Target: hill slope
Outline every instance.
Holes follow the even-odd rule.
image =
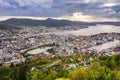
[[[77,25],[94,25],[94,23],[81,22],[73,21],[65,20],[61,20],[51,19],[49,18],[45,20],[39,20],[25,19],[21,19],[11,18],[13,19],[9,19],[5,21],[0,22],[2,24],[6,24],[20,26],[39,26],[43,25],[41,26],[52,27],[57,27],[64,26]]]
[[[12,25],[4,24],[0,24],[0,30],[11,30],[15,29],[18,30],[22,28],[20,28]]]
[[[61,27],[68,26],[81,26],[79,27],[83,28],[87,26],[93,26],[97,24],[109,25],[113,25],[120,26],[120,22],[90,22],[92,23],[84,22],[73,21],[65,20],[61,20],[53,19],[49,18],[45,20],[40,20],[26,19],[22,19],[13,18],[9,19],[5,21],[1,21],[0,23],[1,27],[0,28],[4,27],[2,28],[5,29],[3,28],[8,29],[6,28],[10,29],[4,25],[7,25],[12,28],[17,28],[14,26],[39,26],[54,27],[60,27],[63,26]]]

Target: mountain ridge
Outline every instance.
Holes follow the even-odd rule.
[[[57,27],[72,26],[81,26],[79,27],[83,28],[87,26],[93,26],[97,24],[107,25],[111,25],[120,26],[120,22],[84,22],[76,21],[64,20],[60,20],[49,18],[45,20],[38,20],[23,18],[11,18],[9,19],[4,21],[0,21],[0,25],[2,25],[3,27],[3,25],[18,26],[40,26],[53,27]],[[13,28],[15,28],[14,26]]]
[[[6,24],[18,26],[42,26],[40,25],[48,27],[54,27],[65,26],[78,25],[91,25],[91,23],[85,22],[72,21],[66,20],[61,20],[53,19],[49,18],[45,20],[41,20],[27,19],[20,19],[16,18],[13,18],[3,21],[0,22],[2,24]]]

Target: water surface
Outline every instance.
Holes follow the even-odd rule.
[[[63,31],[59,31],[53,32],[51,33],[58,35],[62,35],[73,34],[78,36],[79,35],[87,36],[92,35],[98,34],[101,33],[120,33],[120,26],[108,25],[98,25],[94,26],[90,26],[89,28],[85,28],[77,30],[69,30],[69,31],[67,30]]]
[[[97,52],[99,52],[103,50],[106,50],[107,49],[116,47],[120,42],[119,40],[113,40],[115,41],[111,42],[104,43],[100,45],[91,47],[91,48],[88,49],[91,50],[97,50]]]

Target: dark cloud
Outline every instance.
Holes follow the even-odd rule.
[[[75,0],[77,1],[73,0],[1,0],[0,3],[0,15],[3,16],[29,16],[38,17],[36,16],[41,17],[58,17],[62,16],[71,15],[76,12],[81,12],[85,15],[97,16],[101,17],[110,18],[120,18],[120,4],[119,0]],[[107,6],[104,4],[108,4],[108,3],[110,4]],[[111,4],[113,3],[116,5],[109,5]]]

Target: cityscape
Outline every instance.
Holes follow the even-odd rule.
[[[113,0],[115,1],[110,0],[106,1],[102,0],[101,1],[93,0],[62,0],[23,0],[19,1],[15,0],[0,0],[0,18],[1,16],[0,23],[0,80],[120,80],[120,17],[119,19],[120,4],[119,0]]]

